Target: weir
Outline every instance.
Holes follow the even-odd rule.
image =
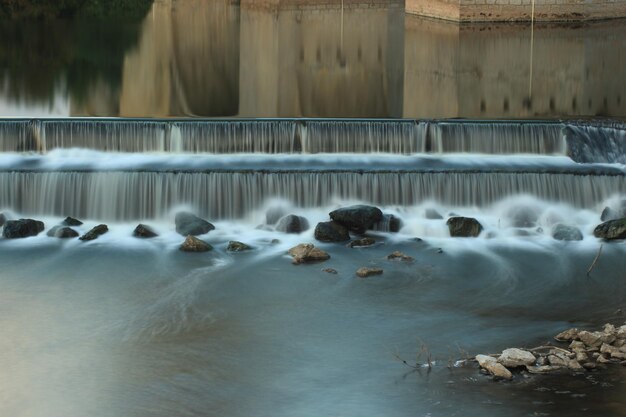
[[[395,153],[400,154],[423,153],[456,153],[568,155],[578,162],[622,162],[626,126],[619,123],[608,125],[599,122],[535,121],[395,120],[324,119],[227,119],[221,120],[113,119],[36,119],[32,120],[5,120],[0,123],[0,151],[5,152],[36,152],[45,153],[58,148],[82,148],[112,152],[221,153]]]
[[[317,119],[201,120],[38,119],[0,122],[0,207],[25,215],[79,216],[84,218],[117,221],[166,218],[177,207],[186,206],[211,219],[240,219],[261,208],[276,197],[302,208],[328,207],[338,201],[356,201],[388,207],[411,207],[429,200],[446,206],[483,208],[518,194],[583,209],[597,209],[605,200],[625,194],[624,162],[626,131],[621,123],[559,121],[379,120]]]

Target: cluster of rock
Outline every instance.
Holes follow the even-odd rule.
[[[340,208],[329,213],[330,221],[321,222],[316,225],[314,233],[315,239],[322,242],[345,242],[351,240],[350,233],[361,235],[370,230],[387,230],[393,232],[398,232],[402,226],[401,220],[391,214],[385,214],[377,207],[365,205],[355,205],[352,206]]]
[[[569,344],[562,347],[556,346],[542,346],[527,350],[515,348],[506,349],[499,355],[477,355],[475,359],[483,370],[496,378],[508,380],[513,379],[515,372],[527,372],[533,374],[546,374],[560,372],[584,372],[611,364],[617,364],[626,365],[626,325],[617,328],[613,325],[607,323],[601,331],[591,331],[570,329],[555,336],[556,341]]]
[[[213,224],[189,212],[180,212],[175,217],[175,226],[178,233],[186,238],[180,246],[180,250],[188,252],[205,252],[214,249],[210,244],[196,237],[215,229]],[[83,222],[71,217],[66,217],[62,222],[48,230],[47,236],[63,239],[76,238],[82,241],[90,241],[96,239],[109,231],[107,224],[101,224],[94,227],[81,236],[73,227],[82,226]],[[0,213],[0,225],[3,229],[2,233],[5,238],[12,239],[36,236],[45,229],[44,223],[38,220],[30,219],[8,220],[4,213]],[[132,232],[134,237],[147,239],[159,236],[149,225],[139,224]],[[253,249],[252,247],[242,242],[230,241],[226,250],[233,252],[240,252]]]

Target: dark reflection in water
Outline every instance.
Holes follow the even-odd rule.
[[[499,118],[577,116],[626,116],[626,81],[622,72],[626,65],[626,21],[609,21],[581,25],[543,24],[536,27],[532,38],[529,24],[461,25],[406,16],[401,3],[395,2],[373,8],[360,7],[260,9],[221,0],[157,0],[142,23],[97,25],[89,22],[2,22],[0,28],[3,41],[0,47],[0,115],[144,116],[341,117],[452,117]]]

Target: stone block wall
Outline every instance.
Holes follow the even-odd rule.
[[[405,6],[408,13],[454,21],[467,22],[490,21],[526,21],[531,20],[532,0],[406,0]],[[535,21],[578,21],[626,17],[626,0],[535,0]]]

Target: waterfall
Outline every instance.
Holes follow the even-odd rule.
[[[361,201],[382,206],[412,206],[429,199],[451,206],[484,206],[516,194],[529,194],[545,200],[569,204],[581,208],[590,208],[617,193],[626,193],[626,182],[623,176],[526,173],[444,172],[429,173],[353,172],[227,172],[204,173],[200,172],[1,172],[0,177],[0,207],[9,207],[23,214],[64,216],[70,215],[103,220],[121,220],[163,218],[175,207],[184,203],[211,219],[236,219],[262,207],[264,203],[273,198],[282,198],[303,209],[329,205],[336,199]]]

